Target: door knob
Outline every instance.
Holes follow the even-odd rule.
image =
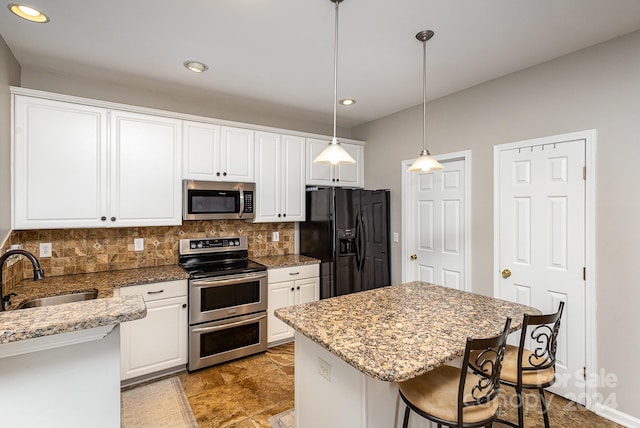
[[[415,254],[413,254],[410,256],[411,260],[415,260],[417,259],[417,255]]]
[[[508,269],[504,269],[501,273],[503,278],[505,278],[505,279],[511,276],[511,271]]]

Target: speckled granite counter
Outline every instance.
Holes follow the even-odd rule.
[[[12,298],[11,308],[15,308],[25,301],[35,298],[92,290],[98,290],[98,299],[52,306],[0,312],[0,344],[9,343],[34,338],[110,325],[146,317],[146,307],[142,298],[137,296],[112,297],[114,288],[158,282],[187,279],[189,275],[177,265],[166,266],[52,277],[46,277],[40,281],[24,280],[11,291],[18,294]]]
[[[255,257],[251,259],[256,262],[264,265],[268,268],[276,268],[298,266],[316,264],[320,263],[320,260],[310,257],[302,255],[276,255],[278,256]]]
[[[34,298],[45,297],[76,292],[98,290],[98,299],[113,296],[113,289],[123,287],[158,282],[162,282],[183,279],[188,279],[189,275],[177,265],[132,269],[82,274],[48,277],[35,282],[30,279],[23,280],[11,291],[17,294],[11,299],[12,303],[11,308],[15,308],[23,302]]]
[[[276,310],[275,315],[301,333],[364,374],[383,381],[400,382],[415,377],[464,354],[466,337],[486,337],[496,335],[502,331],[507,316],[512,318],[512,332],[520,328],[524,313],[539,314],[537,309],[493,298],[421,282],[411,283],[381,288]]]

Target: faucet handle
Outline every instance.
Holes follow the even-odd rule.
[[[12,292],[2,297],[2,302],[1,302],[3,309],[5,309],[12,305],[10,301],[11,297],[16,296],[17,296],[17,294]]]

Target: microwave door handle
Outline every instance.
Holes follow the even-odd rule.
[[[244,199],[245,199],[244,195],[244,191],[241,189],[240,188],[239,193],[240,204],[239,215],[238,213],[239,218],[242,218],[244,213]]]
[[[195,333],[207,333],[230,328],[247,324],[258,321],[262,319],[266,318],[266,315],[260,315],[260,316],[245,320],[232,323],[227,323],[220,325],[210,327],[193,329],[192,332]]]

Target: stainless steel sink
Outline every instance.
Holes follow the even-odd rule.
[[[66,303],[82,301],[96,299],[98,292],[97,290],[75,293],[74,293],[34,299],[26,301],[19,305],[16,309],[21,309],[62,304]]]

